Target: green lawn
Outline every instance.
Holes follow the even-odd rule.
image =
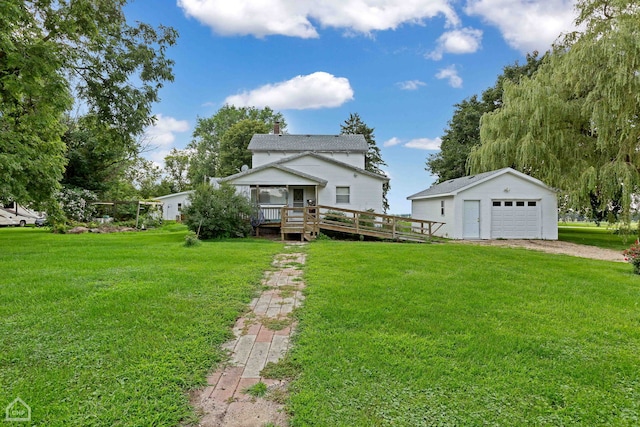
[[[45,426],[128,426],[173,425],[194,419],[186,392],[203,383],[206,372],[224,356],[218,347],[230,337],[230,327],[257,290],[263,270],[268,269],[273,255],[282,249],[282,244],[262,240],[216,241],[189,248],[183,247],[185,228],[173,226],[172,230],[106,235],[56,235],[34,228],[0,230],[0,408],[4,407],[19,395],[31,408],[33,424]]]
[[[560,223],[558,229],[558,239],[564,241],[622,251],[634,243],[637,236],[632,235],[618,234],[614,232],[615,228],[607,227],[605,224],[598,227],[594,224],[576,223]],[[638,227],[634,224],[634,229]]]
[[[291,359],[301,366],[300,376],[293,384],[289,407],[293,414],[292,426],[593,426],[597,425],[632,426],[640,423],[640,279],[628,264],[589,260],[524,250],[454,244],[429,245],[319,241],[309,245],[306,270],[307,298],[301,313],[301,327]]]

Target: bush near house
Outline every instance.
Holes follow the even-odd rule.
[[[252,212],[252,206],[247,198],[237,193],[234,186],[222,182],[219,187],[215,188],[208,184],[197,187],[195,191],[190,197],[190,203],[184,210],[186,225],[202,239],[246,237],[251,233],[251,226],[249,219]]]

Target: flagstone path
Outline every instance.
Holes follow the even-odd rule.
[[[287,418],[282,405],[266,398],[254,398],[243,391],[259,382],[265,383],[271,392],[287,386],[282,381],[262,378],[260,372],[268,362],[276,362],[284,356],[289,348],[291,335],[295,327],[291,314],[295,308],[300,306],[304,298],[302,291],[304,284],[300,267],[305,264],[305,254],[300,252],[278,254],[273,261],[274,270],[265,272],[262,284],[268,288],[250,303],[250,310],[242,317],[238,319],[233,329],[235,338],[223,346],[232,353],[229,363],[207,377],[208,386],[192,396],[192,402],[202,415],[199,426],[206,427],[261,427],[268,423],[280,427],[287,427]],[[302,245],[292,243],[284,248],[288,249]]]

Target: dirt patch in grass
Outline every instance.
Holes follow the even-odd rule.
[[[518,248],[522,248],[557,254],[562,254],[579,257],[599,260],[619,262],[625,262],[624,257],[619,251],[561,241],[517,239],[519,240],[463,240],[455,242],[460,243],[483,245],[488,246],[498,246]]]

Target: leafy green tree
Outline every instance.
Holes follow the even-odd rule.
[[[198,118],[192,137],[192,140],[188,146],[193,152],[190,162],[188,176],[192,184],[207,182],[208,178],[220,175],[220,143],[225,132],[235,124],[243,120],[254,120],[259,121],[271,127],[276,122],[280,122],[281,131],[286,131],[286,123],[282,114],[267,107],[260,109],[253,107],[237,107],[230,105],[225,105],[210,118]]]
[[[627,220],[631,205],[631,195],[637,191],[640,183],[640,104],[636,95],[640,92],[638,26],[640,19],[640,9],[635,2],[627,0],[580,0],[577,4],[579,16],[576,22],[585,31],[568,34],[555,48],[549,59],[533,77],[524,79],[518,84],[505,84],[504,104],[502,108],[483,117],[481,131],[482,145],[473,151],[470,157],[470,165],[475,172],[511,165],[567,192],[570,206],[580,209],[591,208],[606,210],[619,204]]]
[[[158,195],[158,188],[160,184],[162,173],[162,169],[152,161],[140,157],[135,160],[127,171],[125,177],[126,181],[131,183],[138,193],[138,198],[143,199],[148,199]]]
[[[217,188],[207,184],[198,185],[190,198],[190,203],[184,210],[186,218],[185,222],[189,229],[197,233],[199,237],[204,239],[238,237],[245,237],[250,234],[251,228],[249,218],[252,212],[252,206],[247,198],[237,193],[235,187],[227,183],[223,183]]]
[[[165,166],[164,170],[167,176],[166,181],[171,185],[171,192],[182,192],[190,189],[191,187],[188,176],[190,157],[189,153],[185,150],[178,150],[173,148],[169,154],[164,159]]]
[[[477,99],[477,95],[472,96],[455,105],[454,117],[448,122],[448,127],[443,135],[439,152],[428,156],[426,170],[438,176],[437,182],[442,182],[467,175],[466,165],[467,159],[472,147],[480,144],[480,119],[487,110],[487,105]]]
[[[382,158],[380,150],[375,141],[374,128],[368,127],[361,118],[358,113],[351,113],[349,117],[341,126],[340,134],[362,134],[368,144],[368,150],[365,156],[365,170],[382,175],[386,175],[381,166],[387,165]],[[390,188],[389,182],[383,183],[383,209],[386,214],[389,207],[387,195]]]
[[[537,51],[526,56],[526,63],[521,65],[517,62],[512,65],[506,66],[494,85],[482,92],[480,100],[476,94],[455,105],[454,113],[442,138],[440,151],[427,157],[426,170],[438,176],[437,183],[468,175],[467,159],[473,147],[480,145],[480,122],[483,115],[502,107],[505,82],[519,82],[521,78],[532,76],[548,54],[539,57]]]
[[[272,126],[258,120],[245,119],[231,126],[222,136],[219,150],[220,154],[219,177],[225,177],[240,172],[242,166],[245,165],[251,166],[252,156],[251,152],[247,148],[250,141],[254,134],[261,134],[268,133]]]
[[[103,123],[94,115],[86,115],[75,119],[68,117],[66,121],[67,129],[62,138],[66,146],[66,155],[67,163],[61,183],[65,186],[86,189],[95,192],[101,197],[110,187],[123,178],[126,171],[137,156],[137,147],[132,137],[128,136],[125,140],[111,127]]]
[[[164,82],[174,79],[171,70],[173,62],[165,57],[166,49],[176,41],[176,31],[162,26],[157,30],[143,23],[128,25],[122,10],[126,0],[3,0],[0,5],[0,173],[3,177],[0,187],[1,196],[23,202],[52,203],[65,168],[64,116],[74,101],[126,143],[131,143],[130,136],[140,135],[145,127],[152,123],[151,106]]]

